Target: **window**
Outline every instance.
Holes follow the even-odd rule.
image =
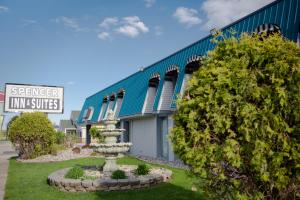
[[[82,116],[84,116],[82,118],[83,120],[82,121],[86,120],[87,113],[88,109],[85,109]]]
[[[160,77],[159,73],[153,73],[155,74],[151,75],[148,85],[148,88],[146,96],[144,103],[143,109],[142,113],[151,113],[153,111],[153,107],[157,91],[158,85],[159,85]]]
[[[104,120],[103,119],[105,115],[106,109],[107,107],[108,97],[105,97],[103,100],[100,113],[99,116],[99,120],[98,121]]]
[[[109,110],[113,110],[114,109],[115,101],[115,94],[112,94],[109,98],[109,103],[107,109],[106,108],[105,118],[107,118],[108,112]]]
[[[123,99],[125,92],[124,90],[120,90],[117,95],[117,99],[114,110],[114,114],[115,118],[118,118],[119,116],[119,112],[120,112],[123,100]]]
[[[94,109],[93,107],[89,107],[89,108],[85,110],[83,116],[85,117],[82,117],[86,120],[91,120],[93,115]]]
[[[199,68],[203,59],[203,58],[204,57],[195,55],[190,58],[189,58],[185,67],[184,76],[183,81],[181,86],[180,95],[182,96],[187,85],[187,84],[191,77],[193,72],[197,71]]]
[[[281,35],[281,31],[280,26],[276,24],[267,23],[265,24],[259,25],[254,31],[255,33],[259,35],[266,34],[266,36],[268,36],[272,34],[276,33]]]
[[[157,147],[158,147],[157,151],[158,153],[158,157],[168,160],[169,156],[169,149],[168,132],[169,132],[168,125],[168,118],[166,117],[159,117],[158,120],[158,128],[159,126],[158,133],[158,143]]]
[[[124,121],[123,124],[123,129],[125,129],[125,131],[123,135],[123,142],[130,142],[130,121]]]
[[[178,76],[179,70],[178,66],[173,65],[169,67],[165,75],[163,88],[162,91],[160,98],[159,104],[158,106],[158,110],[170,110],[171,105],[174,93],[177,80]]]

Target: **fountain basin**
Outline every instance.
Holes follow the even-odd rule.
[[[103,153],[114,154],[127,152],[132,145],[132,143],[119,143],[107,144],[103,143],[105,144],[98,144],[94,146],[96,152]]]
[[[106,137],[119,136],[123,134],[123,131],[103,131],[101,134]]]

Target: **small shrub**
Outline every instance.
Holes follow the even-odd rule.
[[[77,142],[77,138],[76,134],[67,134],[65,137],[64,141],[64,145],[67,147],[68,147],[72,148]]]
[[[66,173],[65,178],[75,179],[79,179],[84,176],[84,171],[81,167],[77,166],[76,166],[72,168],[67,172],[67,175]]]
[[[104,138],[102,134],[101,133],[100,129],[96,127],[92,127],[89,131],[91,136],[94,138],[98,138],[97,139],[99,143],[103,143],[104,142]]]
[[[55,141],[55,131],[51,123],[45,114],[38,112],[33,113],[25,113],[16,118],[10,125],[9,132],[9,138],[16,147],[19,152],[20,157],[23,159],[27,159],[34,158],[41,155],[48,154],[51,152],[51,148]]]
[[[64,150],[65,150],[65,149],[64,145],[60,144],[53,144],[51,148],[51,152],[49,152],[53,155],[57,155],[58,152]]]
[[[150,169],[149,166],[148,166],[145,164],[141,164],[137,166],[139,167],[135,170],[135,174],[138,175],[145,175],[149,174]]]
[[[125,179],[126,177],[125,172],[122,170],[117,170],[113,172],[111,176],[112,179]]]
[[[60,131],[57,131],[55,135],[56,137],[56,143],[59,144],[64,144],[65,138],[66,137],[64,132]]]

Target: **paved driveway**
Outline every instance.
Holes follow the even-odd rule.
[[[4,195],[5,185],[7,177],[7,173],[9,161],[10,158],[17,155],[12,146],[10,142],[6,141],[0,141],[0,200],[2,200],[4,199]]]

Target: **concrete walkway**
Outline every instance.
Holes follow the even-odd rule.
[[[7,173],[8,169],[9,161],[10,158],[17,155],[12,146],[10,142],[6,141],[0,141],[0,200],[2,200],[4,199],[5,185],[7,177]]]

